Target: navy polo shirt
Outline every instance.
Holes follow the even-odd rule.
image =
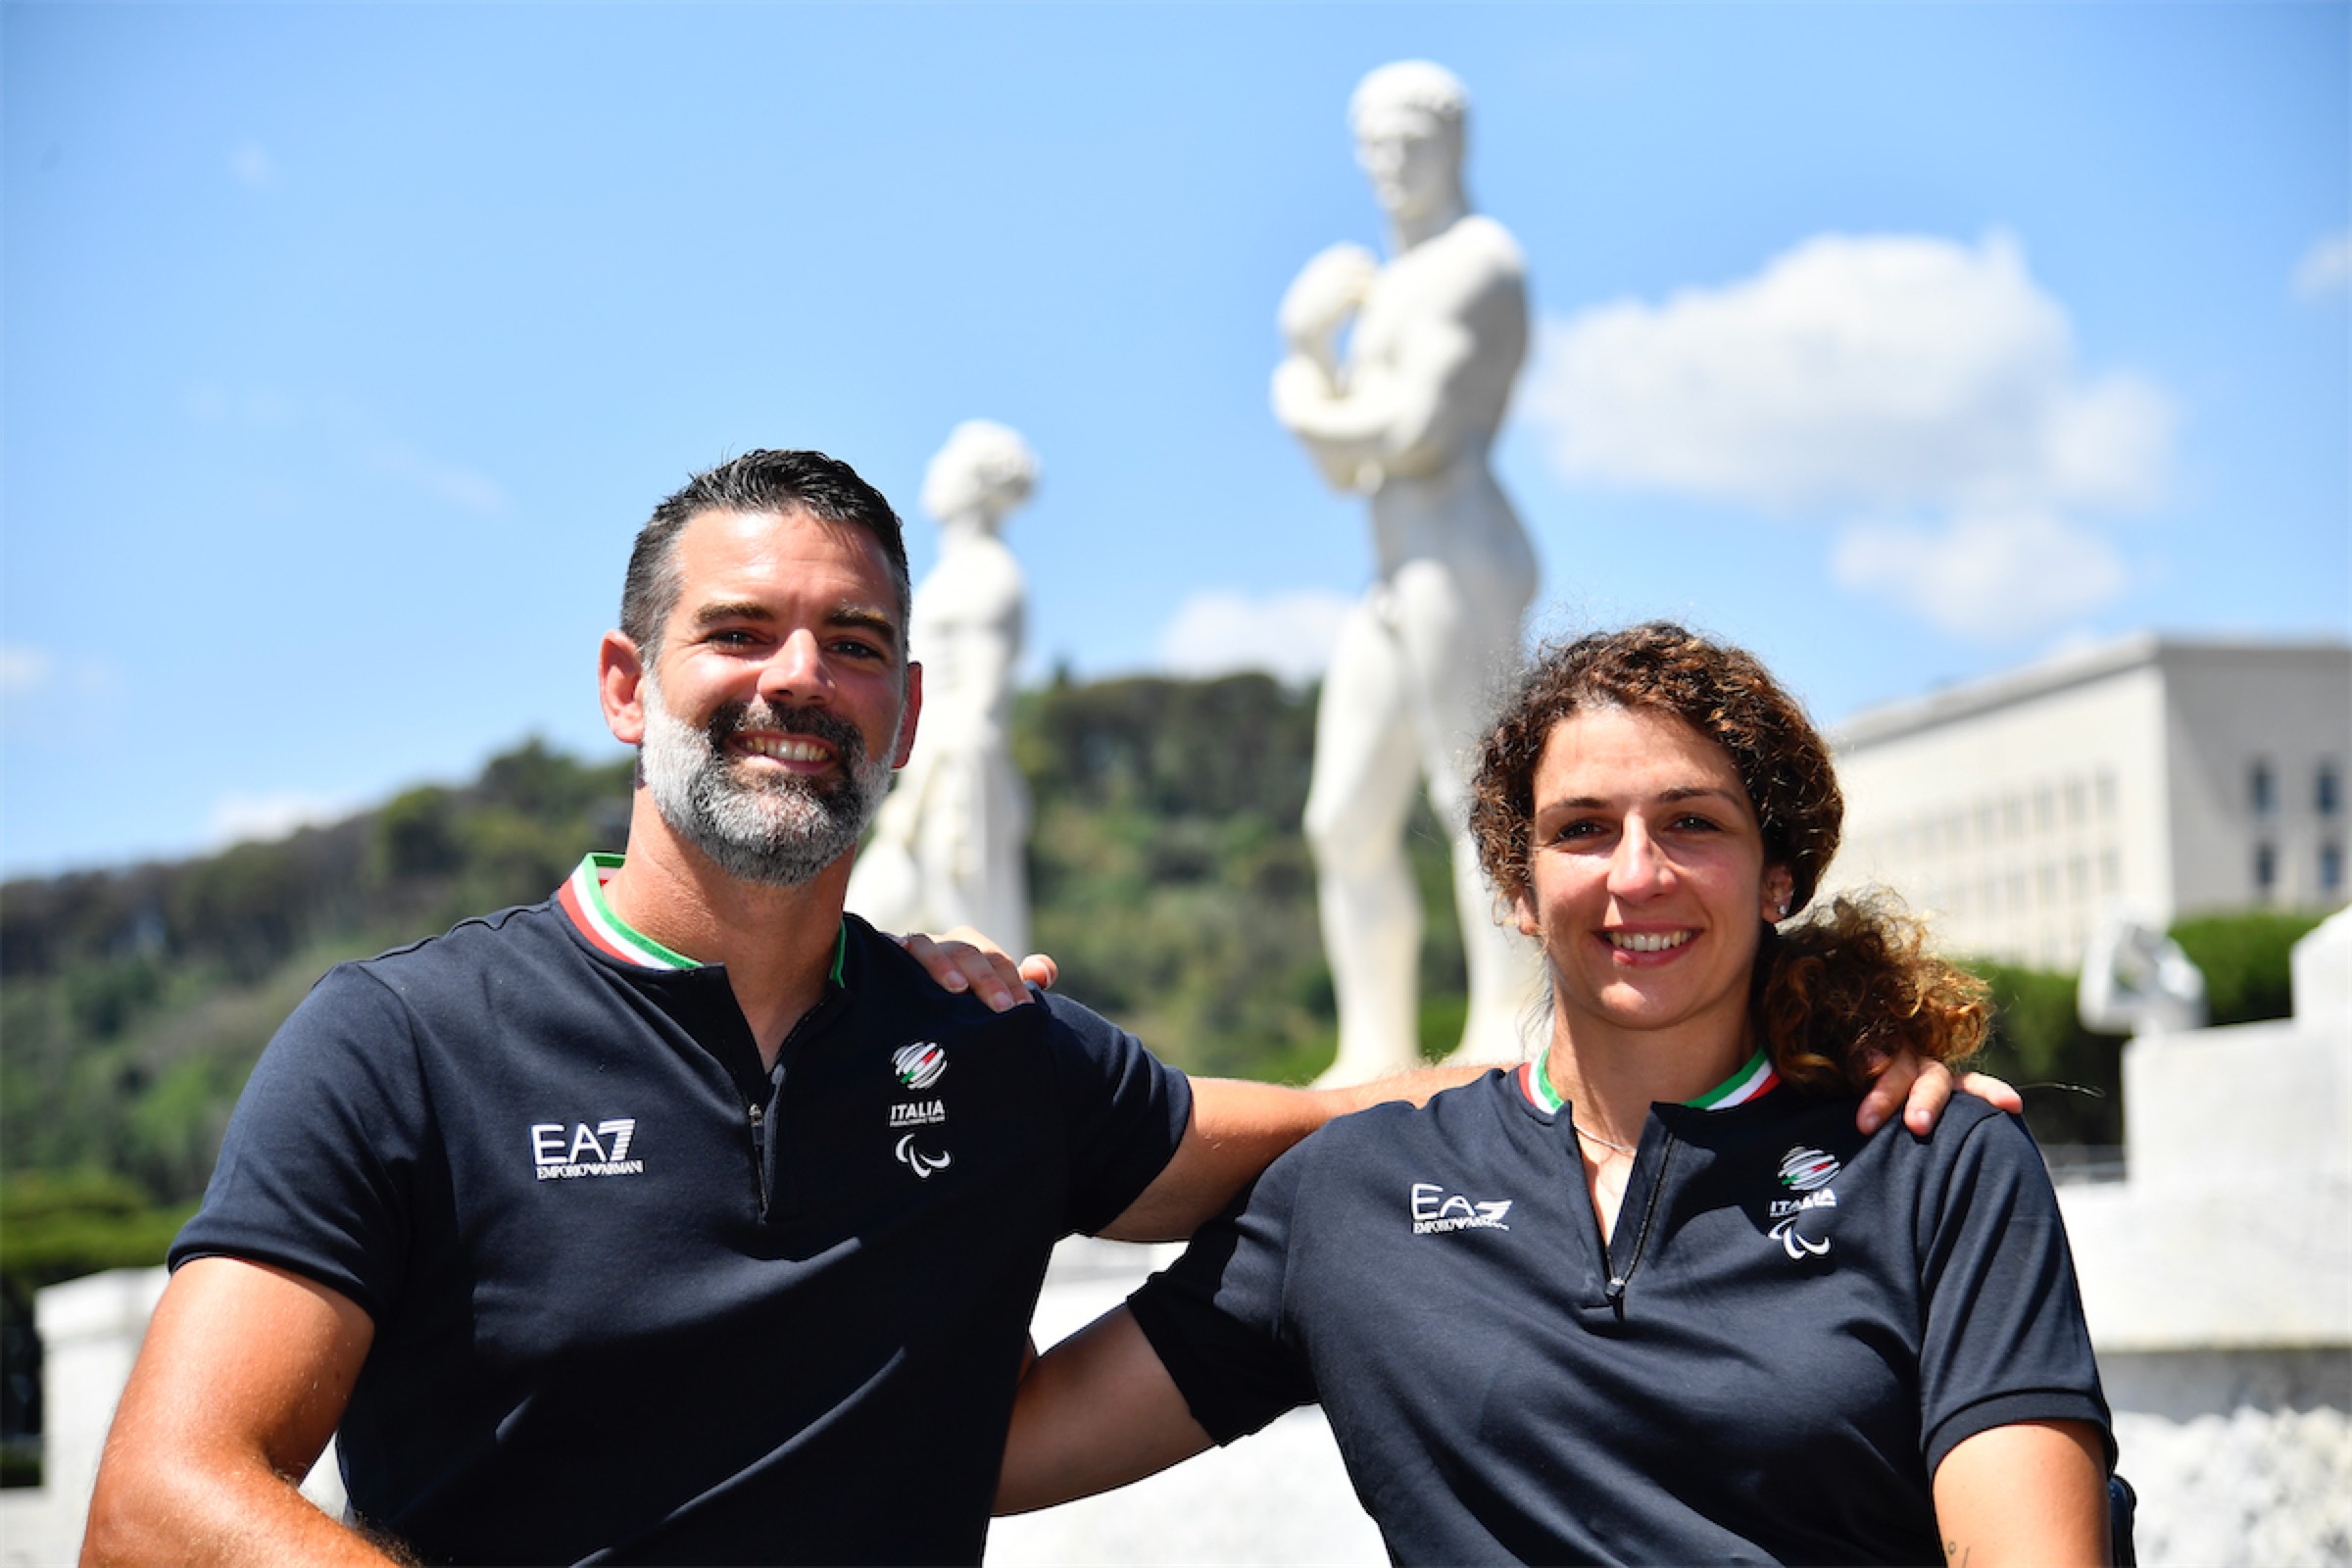
[[[1853,1099],[1806,1100],[1757,1059],[1704,1103],[1652,1106],[1610,1240],[1603,1245],[1570,1117],[1527,1067],[1434,1097],[1425,1108],[1386,1105],[1335,1122],[1275,1162],[1238,1212],[1200,1233],[1182,1259],[1132,1298],[1133,1313],[1203,1427],[1226,1443],[1296,1404],[1321,1399],[1360,1498],[1398,1562],[1684,1563],[1940,1561],[1930,1477],[1955,1443],[1987,1427],[2028,1420],[2108,1421],[2053,1192],[2020,1121],[1960,1096],[1929,1139],[1891,1125],[1867,1140],[1855,1130]]]
[[[967,1562],[978,1561],[1027,1327],[1053,1243],[1108,1224],[1159,1174],[1190,1116],[1190,1086],[1121,1030],[1058,997],[1002,1014],[936,987],[893,943],[846,917],[826,994],[766,1071],[720,967],[691,965],[614,919],[599,890],[617,860],[591,857],[556,899],[462,924],[442,937],[329,972],[277,1033],[242,1095],[203,1207],[172,1247],[172,1263],[221,1254],[283,1266],[348,1295],[374,1320],[375,1337],[337,1438],[353,1511],[433,1562]]]

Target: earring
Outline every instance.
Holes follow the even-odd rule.
[[[1785,920],[1789,916],[1792,902],[1788,899],[1783,898],[1778,905],[1778,918]]]

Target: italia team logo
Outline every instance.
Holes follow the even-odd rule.
[[[948,1064],[944,1050],[934,1042],[918,1042],[901,1048],[892,1058],[895,1075],[903,1087],[912,1092],[929,1088],[943,1076]]]
[[[1809,1237],[1802,1233],[1801,1223],[1809,1213],[1836,1208],[1838,1200],[1831,1184],[1841,1171],[1840,1162],[1824,1151],[1799,1146],[1788,1151],[1780,1161],[1777,1173],[1781,1185],[1794,1196],[1773,1200],[1768,1208],[1775,1222],[1768,1235],[1780,1244],[1788,1257],[1795,1261],[1828,1253],[1832,1243],[1828,1237]]]
[[[1811,1192],[1827,1186],[1839,1173],[1841,1166],[1834,1156],[1816,1149],[1794,1148],[1785,1155],[1779,1167],[1779,1177],[1784,1185],[1794,1191]]]

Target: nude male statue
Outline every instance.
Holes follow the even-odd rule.
[[[1016,432],[993,421],[969,420],[957,425],[927,467],[920,503],[940,525],[940,559],[913,595],[908,641],[926,666],[925,721],[853,871],[847,906],[886,930],[940,930],[970,924],[1015,954],[1027,949],[1029,913],[1024,861],[1030,804],[1009,753],[1009,712],[1013,675],[1023,640],[1025,588],[1019,565],[1000,536],[1004,520],[1030,495],[1037,473],[1036,456]]]
[[[1470,1004],[1458,1059],[1515,1059],[1525,1054],[1519,1027],[1541,980],[1537,953],[1500,926],[1465,832],[1467,754],[1492,683],[1514,665],[1538,569],[1530,542],[1487,462],[1528,342],[1522,253],[1503,226],[1470,211],[1462,180],[1467,95],[1451,73],[1422,61],[1374,70],[1357,87],[1349,111],[1359,160],[1390,221],[1392,258],[1384,269],[1361,247],[1342,243],[1311,259],[1283,298],[1278,320],[1289,351],[1272,377],[1273,410],[1333,486],[1368,497],[1379,577],[1343,624],[1323,686],[1305,828],[1317,865],[1321,919],[1337,996],[1341,1046],[1326,1082],[1359,1082],[1416,1061],[1416,968],[1422,917],[1402,836],[1416,786],[1425,780],[1435,811],[1452,834],[1455,897],[1465,943]]]

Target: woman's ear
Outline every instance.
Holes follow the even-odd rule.
[[[1776,924],[1789,916],[1793,898],[1793,876],[1787,867],[1776,865],[1767,868],[1762,883],[1762,917],[1765,922]]]
[[[1522,935],[1532,938],[1540,937],[1542,933],[1541,923],[1534,907],[1530,889],[1524,889],[1512,896],[1511,905],[1518,929]]]

